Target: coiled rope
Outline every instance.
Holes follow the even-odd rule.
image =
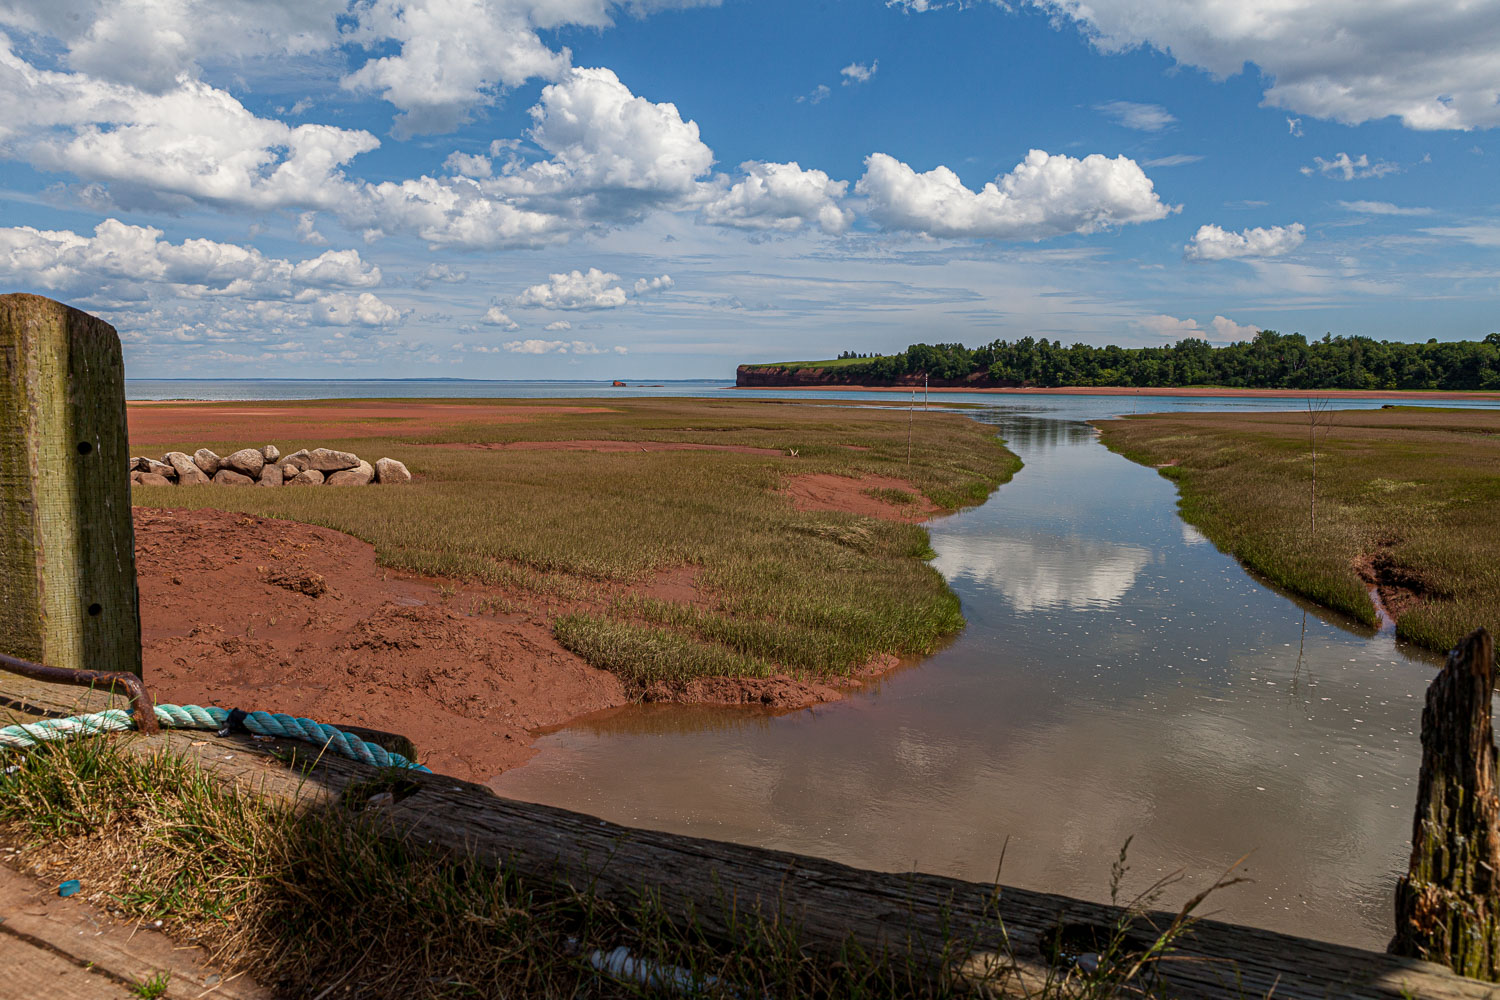
[[[254,735],[307,740],[350,759],[378,767],[401,767],[426,772],[428,768],[353,734],[313,720],[277,713],[159,704],[154,713],[158,723],[165,728],[216,730],[221,736],[242,729]],[[99,713],[0,727],[0,747],[22,748],[74,736],[127,731],[135,728],[132,710],[110,709]]]

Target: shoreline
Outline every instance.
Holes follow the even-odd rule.
[[[953,394],[1064,395],[1123,396],[1129,395],[1216,398],[1325,398],[1455,400],[1460,399],[1489,399],[1500,401],[1500,392],[1449,390],[1366,390],[1334,389],[1318,390],[1197,387],[977,387],[865,386],[850,384],[820,384],[814,385],[756,386],[736,386],[732,388],[756,391],[768,390],[870,392]]]

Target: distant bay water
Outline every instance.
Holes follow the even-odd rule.
[[[558,398],[604,396],[694,396],[717,393],[734,387],[733,379],[695,380],[653,380],[614,387],[610,381],[550,381],[439,379],[304,380],[297,379],[125,379],[127,400],[146,401],[178,400],[217,401],[373,398]]]

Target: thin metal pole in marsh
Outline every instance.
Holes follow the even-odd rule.
[[[912,393],[911,404],[909,408],[908,442],[907,467],[908,476],[910,476],[910,470],[912,454],[912,432],[914,420],[915,396],[915,392],[913,388]]]

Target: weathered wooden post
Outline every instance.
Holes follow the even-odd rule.
[[[140,630],[128,472],[128,453],[121,345],[115,330],[102,320],[38,295],[0,294],[0,652],[55,667],[141,673]]]
[[[1491,636],[1481,627],[1462,641],[1449,655],[1445,665],[1429,687],[1422,719],[1422,758],[1409,873],[1398,882],[1396,897],[1396,932],[1388,951],[1441,963],[1466,976],[1493,981],[1500,980],[1500,803],[1496,788],[1497,754],[1493,734],[1494,650]]]

